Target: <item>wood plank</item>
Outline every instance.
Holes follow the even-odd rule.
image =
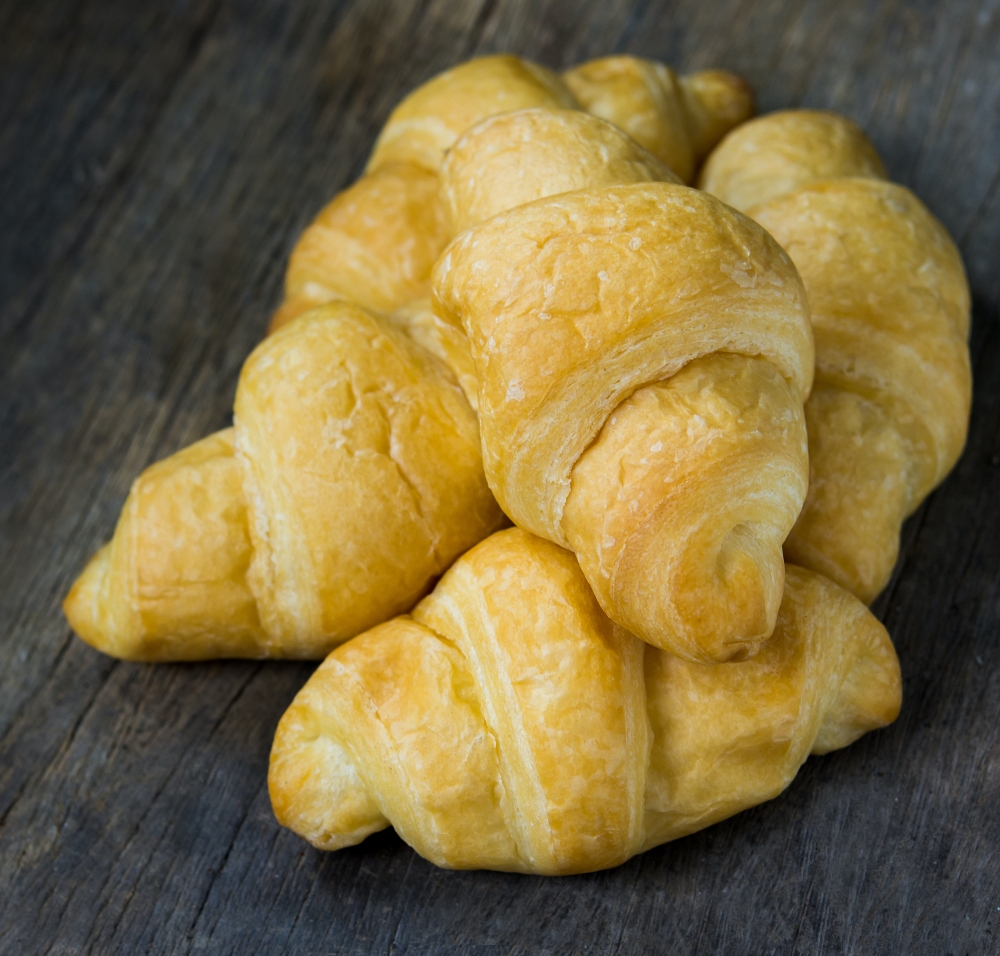
[[[659,952],[999,953],[1000,740],[1000,511],[1000,5],[994,0],[854,0],[836,5],[813,0],[603,0],[573,4],[562,0],[351,0],[323,5],[245,0],[180,0],[139,6],[119,0],[44,0],[0,8],[0,617],[0,953],[598,953]],[[859,119],[882,151],[892,177],[916,190],[960,241],[974,294],[975,401],[968,449],[954,472],[906,526],[900,565],[876,609],[894,635],[903,665],[906,698],[899,722],[844,751],[810,761],[783,797],[709,830],[644,855],[611,872],[558,880],[435,870],[388,832],[338,854],[320,854],[274,823],[264,785],[268,752],[276,721],[310,671],[308,665],[231,662],[161,668],[112,662],[71,638],[57,605],[87,556],[111,531],[130,482],[144,465],[227,423],[238,369],[267,324],[291,243],[322,203],[359,173],[374,137],[395,101],[416,83],[469,54],[511,49],[558,67],[615,49],[656,57],[687,70],[717,64],[746,74],[765,109],[802,105],[839,109]]]

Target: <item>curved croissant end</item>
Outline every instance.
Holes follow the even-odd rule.
[[[269,787],[277,819],[325,850],[347,846],[390,824],[422,855],[440,866],[564,874],[615,866],[633,854],[702,827],[776,795],[788,784],[809,753],[831,750],[895,719],[901,695],[898,664],[886,632],[858,601],[813,573],[790,567],[775,636],[753,662],[719,667],[692,665],[641,643],[604,617],[572,555],[517,528],[494,535],[460,559],[411,615],[374,628],[335,651],[307,683],[280,722],[271,755]]]
[[[71,626],[87,643],[112,656],[134,660],[159,661],[266,656],[268,645],[246,577],[252,554],[239,470],[233,451],[233,432],[231,428],[208,437],[146,469],[133,483],[111,542],[97,552],[73,586],[62,607]]]
[[[518,207],[471,228],[451,243],[432,276],[438,314],[465,325],[477,373],[486,476],[505,511],[521,526],[574,550],[603,607],[615,621],[649,642],[692,660],[719,661],[748,656],[770,634],[780,598],[783,569],[781,546],[804,499],[808,464],[801,402],[812,384],[812,340],[801,283],[787,255],[758,226],[703,193],[662,182],[569,192]],[[690,363],[688,375],[671,380]]]
[[[697,165],[729,130],[747,120],[754,112],[754,101],[749,86],[738,76],[719,70],[704,71],[681,77],[664,64],[629,56],[613,56],[586,62],[565,73],[563,79],[586,110],[613,123],[668,166],[686,183],[692,183]]]
[[[794,111],[758,119],[730,135],[707,162],[702,183],[727,202],[746,207],[789,253],[803,280],[809,301],[816,342],[816,386],[805,408],[810,450],[810,485],[803,511],[784,548],[789,559],[820,571],[869,602],[885,587],[897,557],[901,523],[952,468],[964,445],[971,401],[971,377],[968,345],[970,296],[960,256],[945,229],[909,190],[884,180],[881,161],[856,125],[832,114]]]

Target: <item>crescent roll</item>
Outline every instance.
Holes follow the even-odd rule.
[[[751,656],[775,627],[784,571],[781,546],[805,498],[808,469],[802,402],[812,383],[813,349],[804,291],[788,256],[760,227],[703,193],[670,183],[640,183],[568,192],[516,207],[466,230],[446,249],[432,273],[436,309],[446,322],[465,325],[475,366],[486,475],[503,509],[522,527],[574,551],[606,614],[641,638],[692,661],[717,662]]]
[[[442,868],[481,868],[543,874],[579,873],[617,865],[637,853],[692,832],[780,794],[810,753],[824,754],[892,721],[899,711],[901,688],[898,661],[886,631],[859,601],[815,573],[790,567],[774,637],[753,661],[716,667],[691,664],[642,643],[605,617],[571,554],[518,528],[495,534],[459,559],[413,613],[374,628],[334,651],[296,697],[278,726],[270,760],[269,789],[276,818],[322,850],[349,846],[390,825],[420,854]]]
[[[613,123],[668,166],[686,183],[692,183],[697,166],[727,132],[753,115],[755,107],[751,90],[742,78],[721,70],[703,71],[680,77],[670,68],[663,64],[630,56],[612,56],[586,62],[563,74],[563,80],[586,110]]]
[[[969,350],[970,296],[960,255],[945,229],[909,190],[884,180],[884,169],[873,147],[852,122],[832,114],[797,111],[760,118],[728,136],[706,164],[701,185],[724,200],[744,208],[784,246],[801,274],[808,295],[816,341],[816,386],[805,408],[810,450],[810,487],[803,510],[784,547],[788,559],[822,572],[868,603],[886,585],[897,557],[902,522],[943,479],[962,454],[972,400]]]
[[[113,656],[146,661],[193,660],[215,657],[321,658],[344,640],[411,607],[455,558],[505,522],[482,473],[477,419],[449,367],[405,334],[406,315],[390,322],[347,303],[333,303],[305,314],[259,345],[243,367],[235,401],[235,428],[216,434],[147,469],[133,485],[112,541],[96,554],[63,603],[70,624],[85,641]]]

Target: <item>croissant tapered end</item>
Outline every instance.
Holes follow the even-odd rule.
[[[741,77],[725,70],[705,70],[682,76],[680,82],[684,91],[696,161],[700,163],[725,135],[754,116],[756,108],[752,87]]]
[[[339,194],[323,208],[294,245],[285,278],[285,300],[271,320],[269,334],[311,309],[334,300],[349,302],[380,313],[389,312],[413,300],[430,295],[429,276],[433,264],[449,237],[444,210],[438,196],[439,188],[437,175],[410,163],[392,163],[365,176]]]
[[[100,651],[119,657],[123,656],[117,649],[119,644],[108,616],[104,611],[103,593],[111,561],[111,542],[96,551],[62,603],[63,611],[71,628],[87,643]]]
[[[267,657],[267,644],[246,579],[250,548],[237,464],[234,454],[232,428],[208,437],[146,469],[133,484],[111,542],[98,551],[68,595],[64,607],[72,628],[86,641],[99,650],[119,658],[141,661],[201,660],[217,657]]]
[[[279,724],[272,749],[268,775],[268,784],[273,810],[279,823],[297,832],[317,848],[331,850],[353,845],[389,824],[358,775],[342,746],[324,730],[323,695],[331,690],[319,672],[288,709]]]

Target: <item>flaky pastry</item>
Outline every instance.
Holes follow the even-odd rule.
[[[757,119],[731,134],[710,157],[702,176],[702,187],[753,216],[785,247],[801,274],[809,300],[816,343],[816,385],[805,408],[810,450],[810,493],[784,548],[789,560],[821,571],[868,603],[885,587],[897,558],[901,524],[954,466],[964,446],[972,398],[969,350],[970,298],[961,258],[947,232],[911,191],[885,180],[883,167],[874,148],[852,122],[833,114],[793,110]]]
[[[826,753],[894,720],[900,705],[900,673],[886,630],[854,597],[815,573],[790,567],[774,636],[751,662],[718,666],[690,664],[637,640],[604,616],[573,555],[518,528],[494,535],[460,558],[413,613],[374,628],[334,651],[299,693],[279,724],[271,754],[269,788],[277,819],[323,850],[350,846],[390,824],[421,855],[440,866],[563,875],[615,866],[634,854],[712,824],[782,792],[810,753]]]
[[[134,483],[112,541],[97,553],[72,589],[63,607],[74,630],[97,648],[122,658],[156,661],[233,657],[321,658],[337,644],[411,606],[456,557],[505,522],[482,476],[477,419],[449,367],[405,334],[406,315],[390,322],[347,303],[334,303],[309,312],[264,341],[245,362],[235,400],[235,428],[216,434],[149,468]]]
[[[522,527],[574,550],[606,613],[633,633],[692,661],[723,661],[749,656],[771,634],[781,597],[784,567],[781,548],[805,497],[808,468],[802,402],[812,381],[813,349],[804,291],[788,256],[759,226],[703,193],[670,183],[639,184],[580,190],[521,205],[475,226],[455,239],[437,263],[432,277],[438,314],[465,327],[476,368],[486,476],[503,509]]]

